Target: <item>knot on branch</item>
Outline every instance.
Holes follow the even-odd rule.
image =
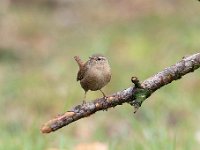
[[[138,78],[134,76],[131,78],[132,83],[134,83],[136,89],[137,88],[144,88],[140,85],[142,84],[140,83]]]

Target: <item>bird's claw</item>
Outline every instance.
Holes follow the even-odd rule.
[[[86,104],[86,102],[87,101],[83,100],[82,105]]]

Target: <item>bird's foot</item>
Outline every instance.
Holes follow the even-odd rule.
[[[86,102],[87,101],[83,100],[82,105],[86,104]]]
[[[104,95],[103,97],[106,101],[108,98],[108,96]]]
[[[107,99],[108,98],[102,90],[100,90],[103,95],[103,97],[106,101]]]

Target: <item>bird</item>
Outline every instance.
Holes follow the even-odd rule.
[[[86,95],[89,90],[93,91],[97,91],[98,90],[102,93],[104,98],[106,98],[106,96],[104,92],[101,89],[110,82],[111,78],[111,69],[107,58],[101,54],[93,54],[90,58],[89,56],[89,60],[84,63],[80,58],[79,56],[74,56],[75,61],[76,61],[79,67],[79,70],[77,74],[77,81],[80,81],[80,84],[83,89],[85,90],[84,97],[83,103],[85,103]]]

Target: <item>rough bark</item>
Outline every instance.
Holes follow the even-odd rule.
[[[192,72],[200,67],[200,53],[195,54],[181,59],[183,60],[170,67],[166,68],[162,71],[147,79],[140,84],[136,77],[132,77],[132,81],[134,84],[133,86],[121,91],[115,93],[105,98],[100,98],[84,104],[78,105],[73,108],[69,111],[65,112],[65,113],[54,118],[45,123],[42,127],[41,130],[42,133],[49,133],[53,131],[55,131],[65,126],[82,118],[87,117],[93,114],[98,111],[102,110],[106,110],[112,107],[114,107],[118,105],[122,105],[124,103],[128,103],[133,106],[134,106],[136,112],[137,110],[141,105],[143,101],[147,99],[150,95],[158,89],[170,83],[175,80],[179,79],[186,74],[190,72]]]

